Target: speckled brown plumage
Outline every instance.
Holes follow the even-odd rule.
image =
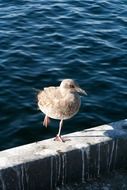
[[[80,97],[79,93],[82,94],[86,94],[84,90],[82,90],[74,80],[70,79],[66,79],[62,81],[59,87],[48,87],[39,92],[37,96],[38,100],[38,104],[39,108],[46,116],[45,120],[44,121],[44,126],[46,121],[47,123],[48,121],[47,118],[60,119],[62,124],[62,122],[63,120],[68,119],[72,117],[79,111],[80,105]],[[60,134],[60,130],[57,136],[59,136],[61,139]],[[47,126],[48,123],[45,125]]]

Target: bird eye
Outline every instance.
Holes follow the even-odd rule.
[[[70,85],[70,88],[74,88],[74,85]]]

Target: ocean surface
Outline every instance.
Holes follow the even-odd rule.
[[[39,0],[35,1],[31,0],[18,0],[14,1],[8,0],[0,1],[0,150],[9,148],[54,137],[58,130],[59,121],[52,120],[51,125],[46,129],[42,124],[44,116],[38,109],[36,96],[39,90],[46,86],[59,85],[61,80],[68,78],[74,79],[79,83],[81,87],[85,89],[88,95],[82,98],[82,104],[79,113],[71,119],[64,122],[62,133],[63,134],[81,130],[103,124],[127,118],[127,0]]]

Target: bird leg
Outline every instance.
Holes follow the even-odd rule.
[[[65,142],[65,140],[60,136],[61,130],[63,124],[63,120],[61,120],[59,125],[59,129],[58,133],[55,138],[54,140],[57,141],[61,142]]]
[[[50,124],[50,118],[46,115],[43,122],[43,124],[47,129],[49,122]]]

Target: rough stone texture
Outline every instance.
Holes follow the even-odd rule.
[[[116,171],[118,172],[114,171],[116,172],[111,172],[109,175],[105,176],[102,177],[95,180],[84,182],[86,183],[78,184],[72,184],[68,186],[68,185],[60,187],[57,187],[56,190],[127,190],[127,171]]]
[[[57,142],[52,139],[46,140],[7,150],[0,152],[0,190],[54,190],[58,186],[77,182],[78,183],[85,183],[86,181],[93,180],[99,178],[104,175],[109,175],[110,171],[122,168],[127,170],[127,119],[121,121],[89,129],[83,131],[65,135],[65,138],[70,140],[63,143]]]

